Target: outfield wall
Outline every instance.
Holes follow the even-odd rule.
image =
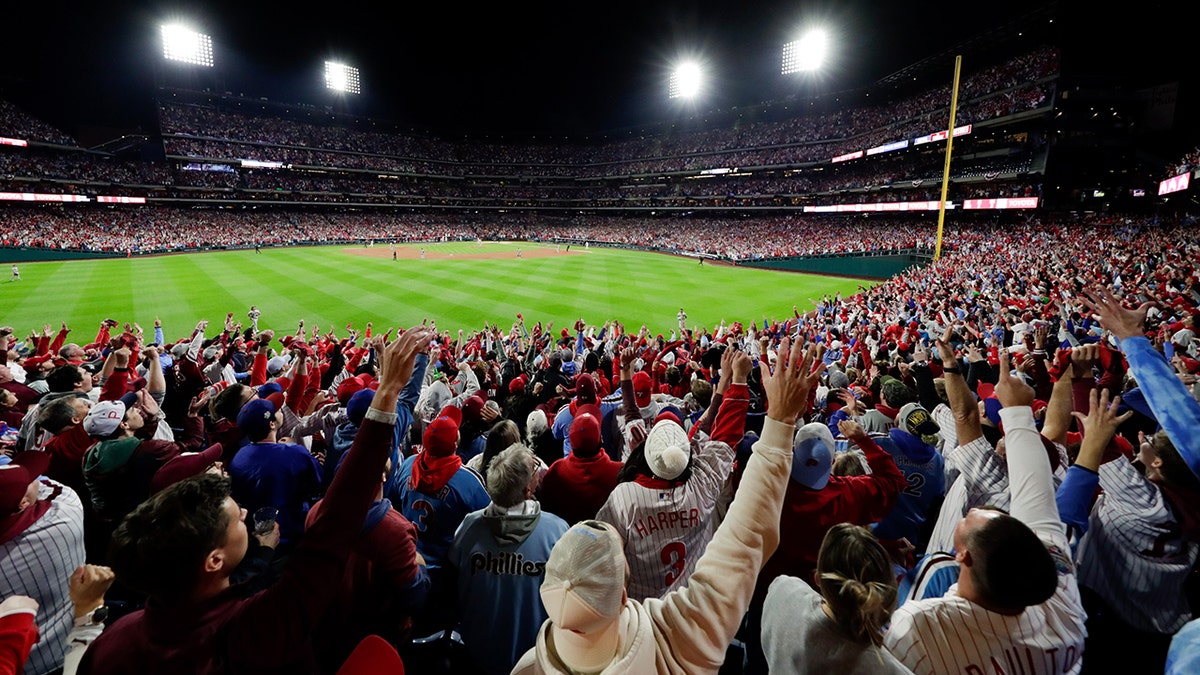
[[[732,264],[740,266],[869,279],[886,279],[915,265],[927,264],[932,258],[928,253],[912,251],[886,254],[862,254],[809,256],[737,261]],[[7,264],[37,261],[57,261],[127,257],[125,252],[60,250],[25,247],[0,247],[0,264]],[[587,243],[607,248],[650,251],[697,258],[701,257],[713,259],[718,262],[727,262],[705,255],[682,251],[615,244],[608,242],[595,241]],[[191,253],[216,250],[248,249],[253,247],[210,247],[201,249],[193,248],[145,253],[134,253],[135,256]],[[361,245],[360,241],[299,242],[296,246]],[[561,240],[561,243],[578,246],[584,243],[578,240]],[[547,240],[540,243],[554,243],[558,240]]]
[[[0,247],[0,264],[6,264],[37,261],[57,261],[104,258],[125,257],[125,253],[102,251],[60,250],[24,247]]]
[[[835,255],[777,258],[773,259],[740,261],[736,264],[743,266],[829,275],[875,279],[887,279],[913,266],[930,263],[932,259],[931,255],[920,253],[904,253],[884,255]]]

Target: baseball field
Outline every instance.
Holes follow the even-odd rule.
[[[156,316],[162,319],[168,339],[185,334],[201,318],[220,326],[227,311],[247,325],[246,313],[252,304],[262,311],[260,327],[292,332],[300,319],[325,331],[335,325],[341,335],[348,321],[359,327],[372,320],[379,327],[414,324],[427,317],[443,328],[482,328],[484,320],[509,327],[519,311],[530,321],[553,321],[556,327],[569,327],[578,317],[595,324],[616,317],[631,328],[645,323],[653,332],[669,333],[681,306],[687,312],[689,325],[714,326],[722,320],[747,322],[791,316],[792,305],[811,309],[811,300],[832,292],[852,293],[865,281],[699,263],[695,259],[652,253],[573,246],[569,249],[530,243],[463,243],[395,246],[377,244],[372,247],[305,247],[202,253],[148,257],[20,264],[21,281],[0,282],[0,324],[13,326],[22,340],[32,329],[65,321],[75,332],[71,340],[91,339],[100,320],[137,321],[150,333]]]

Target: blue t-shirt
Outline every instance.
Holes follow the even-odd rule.
[[[923,550],[925,542],[922,532],[922,526],[933,504],[945,495],[944,458],[933,447],[926,444],[919,438],[900,429],[892,429],[887,437],[874,438],[877,444],[892,457],[908,483],[899,496],[897,503],[889,515],[874,527],[874,533],[880,539],[892,539],[907,538],[919,551]]]
[[[250,443],[238,450],[228,468],[231,480],[233,498],[252,515],[260,508],[271,506],[279,509],[278,518],[282,543],[296,541],[303,533],[306,514],[321,485],[321,467],[313,456],[302,445],[277,443]]]

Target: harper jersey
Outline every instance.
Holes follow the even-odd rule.
[[[692,460],[692,475],[686,483],[676,484],[654,478],[640,477],[635,481],[618,484],[596,516],[598,520],[610,523],[621,533],[625,543],[624,549],[631,573],[627,589],[628,597],[641,601],[650,598],[660,598],[670,591],[685,584],[712,536],[711,521],[716,503],[733,467],[734,451],[727,443],[709,441],[702,444]]]
[[[389,496],[395,506],[417,529],[417,548],[429,566],[445,566],[447,559],[448,551],[457,529],[469,513],[483,509],[491,502],[479,474],[465,466],[460,467],[443,487],[430,495],[408,487],[416,454],[402,462],[398,477],[398,494]]]
[[[726,391],[714,422],[711,440],[701,437],[691,460],[692,474],[686,483],[678,484],[643,475],[634,481],[618,484],[595,517],[617,528],[624,538],[624,549],[631,573],[627,589],[628,597],[641,601],[650,598],[661,598],[670,591],[685,586],[713,534],[712,520],[717,502],[732,471],[735,455],[732,445],[742,438],[749,401],[746,385],[733,383]]]

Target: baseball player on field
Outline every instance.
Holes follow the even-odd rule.
[[[1086,617],[1079,593],[1065,528],[1059,517],[1049,459],[1035,425],[1031,406],[1035,390],[1010,374],[1008,352],[1001,354],[1001,376],[995,390],[1000,401],[1011,496],[1011,516],[995,509],[972,509],[956,528],[954,539],[955,556],[961,567],[959,580],[944,597],[906,602],[894,614],[884,643],[894,656],[917,675],[937,673],[1003,673],[1046,674],[1078,673],[1082,665]],[[1096,432],[1092,441],[1106,444],[1116,425],[1109,420],[1108,435]],[[1102,414],[1115,419],[1115,414],[1104,410]]]
[[[662,597],[674,589],[685,586],[713,534],[711,523],[716,504],[731,473],[735,456],[733,448],[742,437],[749,400],[746,380],[752,364],[745,352],[729,349],[723,357],[720,380],[716,392],[724,396],[713,427],[712,438],[699,437],[690,441],[677,420],[663,414],[653,425],[641,449],[635,449],[618,478],[619,482],[597,515],[597,519],[612,524],[623,536],[625,556],[629,565],[628,598],[639,600]],[[626,409],[639,416],[631,391],[633,350],[627,349],[622,359],[622,391],[627,393]]]

